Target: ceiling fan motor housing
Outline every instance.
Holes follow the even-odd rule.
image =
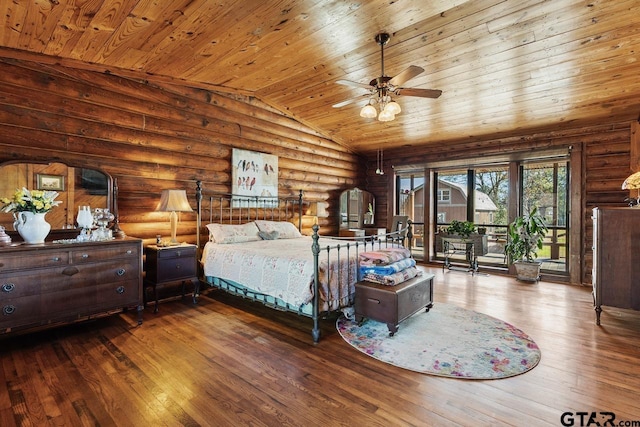
[[[386,33],[380,33],[376,35],[375,38],[376,43],[382,46],[387,44],[391,37],[390,34]]]

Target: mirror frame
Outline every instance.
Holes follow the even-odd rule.
[[[65,165],[68,167],[78,169],[90,169],[104,174],[107,180],[106,206],[115,217],[112,228],[115,237],[123,237],[124,233],[119,229],[119,225],[117,203],[117,180],[104,170],[78,163],[64,161],[59,159],[48,161],[42,161],[26,159],[18,159],[0,163],[0,168],[4,166],[20,164],[50,165],[56,163]],[[45,241],[65,239],[74,239],[79,233],[79,229],[68,229],[52,228]],[[22,238],[16,230],[5,229],[6,234],[10,236],[13,242],[22,242]]]
[[[369,191],[354,187],[341,192],[339,200],[339,230],[358,228],[374,227],[375,223],[375,196]],[[374,209],[374,213],[367,222],[368,203],[371,203]],[[352,194],[358,195],[352,201]],[[346,214],[346,223],[343,219],[343,214]],[[358,218],[356,222],[351,217]],[[351,208],[355,208],[355,213]],[[368,200],[365,201],[365,196]]]

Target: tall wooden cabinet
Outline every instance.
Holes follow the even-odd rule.
[[[599,326],[602,305],[628,309],[640,310],[640,208],[594,208],[592,217],[593,223],[593,265],[592,278],[593,292],[596,315],[596,322]]]
[[[47,242],[40,245],[20,245],[0,247],[0,334],[21,330],[76,321],[129,308],[138,309],[138,323],[142,323],[143,296],[142,277],[142,240],[126,238],[109,241],[65,244]]]

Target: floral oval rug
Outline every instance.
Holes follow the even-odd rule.
[[[360,327],[354,320],[349,320],[342,316],[337,320],[336,326],[344,340],[360,351],[379,360],[402,368],[433,375],[469,379],[495,379],[516,376],[532,369],[540,362],[541,352],[537,345],[526,333],[510,324],[493,317],[445,303],[436,303],[429,312],[421,311],[402,322],[394,336],[390,336],[387,325],[367,318]]]

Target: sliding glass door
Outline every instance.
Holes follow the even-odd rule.
[[[506,241],[508,202],[508,189],[509,177],[507,165],[493,165],[470,169],[441,171],[436,173],[436,231],[442,231],[451,224],[452,220],[473,222],[478,228],[478,232],[483,235],[483,247],[477,251],[480,255],[478,259],[479,265],[488,265],[506,267],[506,260],[504,254],[504,248]],[[437,259],[443,258],[442,249],[436,234],[434,253]]]
[[[425,187],[425,182],[424,173],[396,174],[396,215],[406,215],[413,223],[412,229],[413,239],[411,243],[412,249],[412,253],[415,259],[420,260],[424,260],[424,247],[425,217],[424,213]]]
[[[479,233],[483,235],[483,249],[478,259],[479,266],[508,268],[504,250],[507,240],[507,228],[512,219],[509,214],[526,213],[535,207],[544,215],[549,232],[543,248],[539,253],[543,272],[558,274],[568,274],[568,195],[569,163],[566,157],[539,160],[516,161],[488,164],[477,164],[463,168],[434,168],[425,170],[433,172],[433,180],[425,195],[425,173],[396,173],[396,214],[409,216],[415,224],[414,230],[415,238],[413,244],[418,257],[431,252],[435,261],[444,260],[439,234],[454,221],[472,221],[478,228]],[[433,230],[425,230],[424,205],[425,200],[431,203],[433,215]],[[434,234],[432,251],[424,251],[425,232]]]
[[[536,208],[545,219],[545,223],[548,227],[549,231],[542,250],[538,252],[538,259],[542,261],[542,271],[557,273],[568,273],[568,267],[567,259],[568,247],[568,161],[558,161],[530,162],[522,165],[522,186],[520,211],[526,214]]]

